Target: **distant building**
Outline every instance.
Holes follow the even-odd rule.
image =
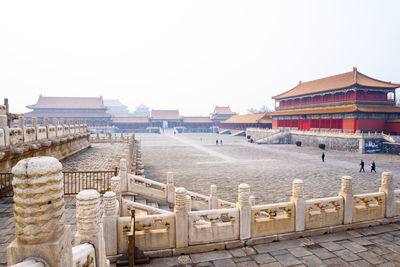
[[[127,117],[131,115],[128,110],[126,105],[124,105],[117,99],[104,99],[104,104],[107,108],[107,113],[108,113],[115,117]]]
[[[150,126],[149,118],[147,117],[131,116],[129,117],[113,117],[112,120],[112,125],[116,127],[120,130],[127,131],[138,131],[142,130],[142,131],[146,130],[146,128]]]
[[[111,114],[106,113],[107,107],[104,105],[102,97],[45,97],[40,95],[36,104],[27,106],[27,108],[34,110],[24,114],[27,119],[35,117],[40,120],[44,118],[54,119],[52,118],[60,119],[83,120],[87,120],[88,126],[108,126],[111,121]]]
[[[182,120],[179,114],[179,110],[152,110],[151,112],[150,121],[151,127],[171,128],[175,127],[182,126]]]
[[[220,122],[219,126],[220,128],[231,129],[237,129],[244,130],[248,128],[272,128],[272,121],[271,117],[267,114],[249,114],[245,115],[235,115],[224,121]]]
[[[281,127],[292,128],[307,131],[314,129],[329,129],[352,132],[361,131],[385,131],[400,134],[400,108],[395,106],[395,91],[400,85],[375,79],[367,76],[359,72],[354,67],[353,71],[307,82],[300,82],[297,86],[290,90],[274,97],[276,104],[276,111],[271,113],[273,121],[273,128]]]
[[[150,110],[147,106],[143,105],[141,105],[136,107],[134,113],[133,111],[133,116],[138,116],[147,117],[145,116],[149,117],[150,115]]]
[[[200,116],[196,117],[182,117],[182,126],[186,127],[188,129],[198,129],[209,130],[213,125],[213,124],[212,120],[208,117],[205,117]]]
[[[211,120],[214,122],[218,122],[226,120],[230,118],[232,116],[237,114],[231,111],[229,106],[216,106],[213,112],[209,114],[211,115]]]

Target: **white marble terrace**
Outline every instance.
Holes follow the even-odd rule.
[[[172,172],[167,173],[167,184],[161,183],[144,177],[143,164],[141,159],[140,142],[131,137],[128,141],[129,147],[122,156],[119,175],[111,179],[111,189],[103,195],[103,209],[100,204],[101,196],[96,190],[83,190],[77,196],[76,208],[77,230],[74,247],[70,247],[71,237],[69,226],[64,224],[64,205],[61,174],[61,165],[56,158],[40,157],[21,160],[12,170],[15,177],[13,184],[14,190],[14,211],[16,222],[16,238],[7,249],[8,264],[18,266],[107,266],[128,251],[128,240],[134,226],[135,233],[135,246],[151,257],[161,257],[211,251],[217,249],[231,248],[282,240],[388,223],[400,220],[400,190],[393,189],[393,174],[386,171],[382,175],[381,187],[376,192],[354,195],[352,188],[352,177],[344,176],[336,197],[313,199],[304,199],[304,184],[302,180],[293,179],[290,202],[256,204],[249,185],[245,184],[238,185],[237,202],[233,203],[219,199],[217,187],[212,185],[208,196],[189,191],[184,188],[175,186]],[[140,196],[172,206],[174,210],[168,210],[134,201]],[[136,213],[135,219],[131,216],[133,208]]]

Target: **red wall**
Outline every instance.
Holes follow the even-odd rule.
[[[364,130],[381,131],[385,129],[386,127],[386,125],[385,120],[378,120],[362,119],[358,119],[357,121],[357,125],[356,129],[359,130]]]
[[[348,130],[355,131],[356,127],[356,120],[354,119],[343,119],[343,130]]]
[[[400,123],[386,123],[386,127],[385,130],[387,133],[391,133],[396,132],[398,134],[400,134]]]

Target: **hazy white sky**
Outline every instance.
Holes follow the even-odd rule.
[[[108,99],[118,98],[131,109],[142,103],[155,109],[179,109],[182,115],[208,115],[216,105],[229,105],[234,112],[245,113],[250,106],[257,108],[265,104],[273,106],[272,96],[290,89],[299,82],[350,71],[354,65],[366,75],[393,82],[400,82],[400,1],[367,0],[353,1],[232,1],[187,1],[36,1],[0,1],[0,102],[5,97],[9,98],[12,112],[24,112],[26,105],[35,104],[40,93],[46,96],[102,96]]]

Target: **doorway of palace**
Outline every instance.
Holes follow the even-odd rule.
[[[168,128],[168,121],[162,121],[162,126],[164,129]]]

